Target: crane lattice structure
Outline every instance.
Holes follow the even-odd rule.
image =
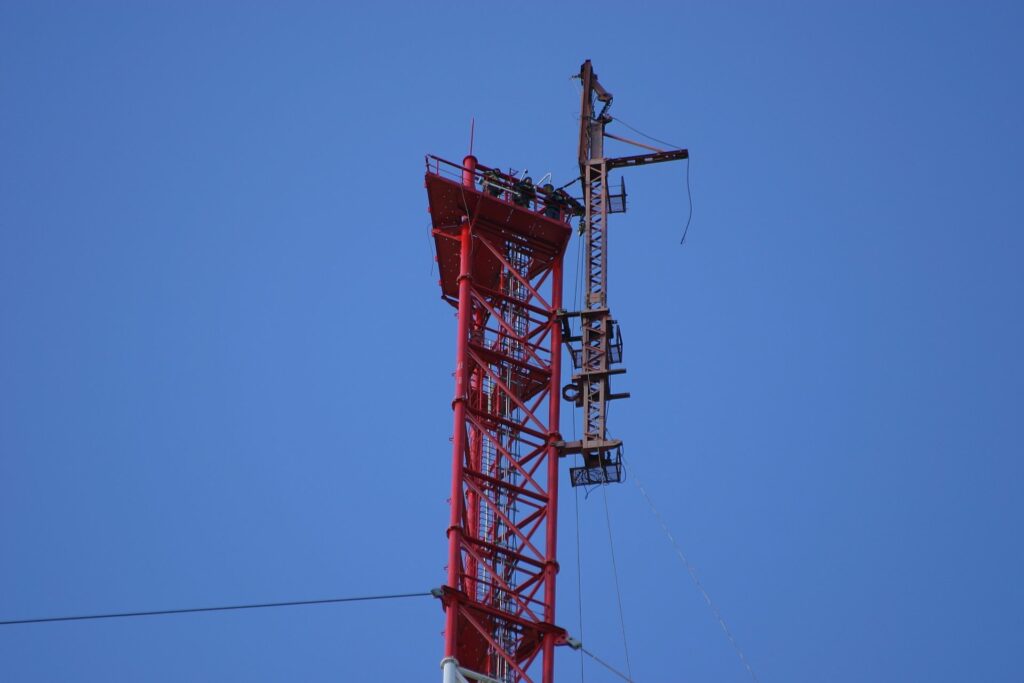
[[[608,173],[615,169],[688,158],[687,150],[662,151],[606,132],[605,126],[613,120],[608,112],[613,100],[613,95],[601,86],[589,60],[581,66],[582,95],[579,144],[579,163],[584,192],[583,203],[585,212],[582,224],[585,240],[585,289],[582,310],[562,315],[565,341],[570,344],[571,357],[578,372],[572,377],[574,384],[567,386],[564,395],[583,409],[583,439],[561,445],[563,454],[580,453],[584,464],[571,470],[572,485],[595,485],[622,481],[622,440],[608,438],[606,422],[609,401],[630,397],[628,393],[612,393],[610,385],[611,376],[626,373],[625,367],[611,367],[622,362],[623,345],[618,323],[611,316],[608,304],[608,215],[626,211],[626,195],[624,183],[616,196],[609,193]],[[651,153],[628,157],[604,158],[604,141],[608,137],[649,149]],[[575,335],[570,332],[569,318],[579,318],[580,333]],[[578,349],[572,346],[572,342],[580,342]],[[595,113],[598,102],[603,106]]]
[[[559,458],[569,454],[581,454],[583,465],[571,470],[571,485],[605,484],[621,480],[621,441],[606,438],[606,402],[629,395],[610,392],[609,377],[625,370],[609,366],[622,360],[621,334],[607,307],[607,214],[625,210],[625,191],[609,196],[608,173],[613,169],[687,157],[686,150],[664,152],[641,144],[654,153],[631,157],[603,158],[605,136],[636,144],[605,132],[612,96],[601,87],[588,59],[580,68],[583,87],[579,158],[584,191],[582,203],[557,190],[542,190],[497,168],[482,166],[471,153],[461,165],[428,155],[425,175],[442,295],[458,312],[453,412],[452,475],[446,585],[439,592],[445,611],[444,683],[475,680],[487,683],[554,683],[554,646],[575,643],[555,621]],[[569,221],[578,214],[586,243],[586,297],[582,311],[566,312],[562,302],[564,254],[572,232]],[[565,442],[559,430],[561,396],[584,407],[583,439]],[[562,342],[567,343],[576,371],[569,386],[561,387]],[[579,320],[579,333],[574,335],[572,321]],[[604,105],[595,116],[595,101]]]

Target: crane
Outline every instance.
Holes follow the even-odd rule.
[[[688,150],[665,151],[606,132],[606,126],[614,119],[608,114],[614,98],[600,83],[588,59],[581,67],[582,95],[579,138],[579,164],[584,193],[582,226],[584,240],[585,288],[581,310],[562,314],[564,341],[569,345],[570,355],[578,371],[563,391],[563,396],[583,409],[582,440],[560,444],[562,455],[577,453],[582,455],[583,466],[570,469],[572,486],[607,484],[622,481],[622,440],[607,438],[607,404],[613,400],[628,398],[630,393],[612,393],[610,377],[626,373],[624,367],[611,367],[622,362],[623,342],[618,323],[611,315],[608,303],[608,215],[626,211],[626,196],[624,182],[618,195],[609,194],[608,173],[615,169],[686,159]],[[606,158],[604,154],[604,138],[611,138],[647,149],[649,153],[625,157]],[[579,334],[572,334],[568,323],[572,317],[579,320]]]

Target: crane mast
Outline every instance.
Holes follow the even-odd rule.
[[[585,265],[584,294],[581,311],[562,313],[563,339],[568,346],[577,372],[572,377],[573,382],[563,389],[563,396],[583,409],[582,440],[560,444],[562,454],[580,454],[584,464],[570,469],[572,486],[583,486],[613,483],[622,481],[622,440],[607,437],[607,407],[610,401],[629,398],[629,392],[615,393],[611,390],[611,377],[626,373],[625,367],[614,367],[623,361],[623,344],[618,322],[611,316],[608,301],[608,215],[626,211],[626,196],[624,184],[618,194],[610,194],[608,173],[613,169],[688,158],[687,150],[664,151],[605,132],[606,125],[614,120],[608,112],[614,97],[600,83],[588,59],[583,64],[579,75],[582,85],[579,143],[579,163],[584,195],[583,200],[584,213],[581,226],[584,238]],[[606,137],[642,147],[654,153],[626,157],[606,158],[604,147]],[[572,334],[571,318],[579,319],[579,334]]]
[[[610,365],[621,360],[621,335],[615,334],[617,323],[611,318],[607,297],[608,275],[607,228],[609,208],[608,165],[603,152],[604,132],[612,97],[600,84],[588,59],[581,67],[582,94],[579,143],[579,166],[584,195],[583,200],[584,214],[581,225],[585,242],[585,273],[582,309],[562,317],[564,321],[573,316],[579,320],[579,335],[573,335],[568,324],[564,336],[577,371],[573,376],[573,383],[565,388],[564,395],[583,409],[582,440],[562,445],[563,454],[576,453],[582,454],[583,466],[570,469],[572,486],[601,484],[621,481],[622,441],[608,438],[606,421],[608,401],[628,397],[629,393],[615,394],[610,391],[611,374],[624,374],[625,368],[613,370]],[[603,104],[600,112],[595,115],[595,105]],[[576,340],[581,344],[577,349],[571,345]],[[612,348],[613,339],[619,344]]]

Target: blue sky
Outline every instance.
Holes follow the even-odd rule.
[[[450,4],[5,2],[0,14],[0,619],[427,590],[443,581],[455,323],[436,286],[422,183],[422,154],[461,158],[473,116],[480,161],[573,178],[578,90],[569,77],[590,57],[625,122],[691,149],[694,216],[686,246],[677,246],[688,207],[681,164],[630,171],[631,212],[612,221],[611,306],[623,325],[630,401],[613,405],[611,429],[626,442],[627,458],[701,576],[761,681],[1012,681],[1024,642],[1022,447],[1024,254],[1021,9],[1012,3],[736,3]],[[442,614],[435,600],[397,602],[0,628],[0,676],[6,681],[336,680],[369,667],[399,681],[439,677]],[[608,490],[632,669],[637,682],[750,680],[632,481]],[[584,642],[615,666],[624,667],[601,492],[579,499]],[[561,509],[560,623],[578,633],[575,500],[567,486]],[[559,680],[580,678],[577,655],[562,652]],[[586,681],[613,680],[588,661]]]

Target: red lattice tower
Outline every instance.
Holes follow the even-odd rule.
[[[554,646],[565,640],[565,632],[555,626],[556,545],[561,331],[558,313],[561,307],[563,254],[571,232],[562,208],[518,192],[514,178],[479,165],[471,155],[460,165],[428,156],[426,179],[443,298],[458,309],[450,524],[448,528],[448,578],[442,597],[446,612],[444,680],[475,679],[481,681],[553,681]]]

